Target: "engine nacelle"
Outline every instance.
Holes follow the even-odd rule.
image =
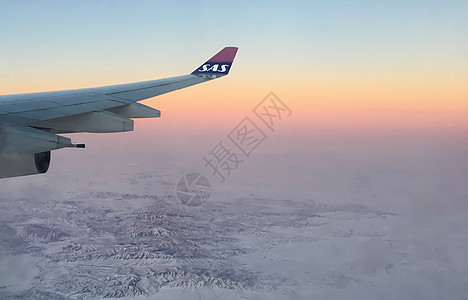
[[[46,173],[49,169],[51,157],[51,151],[32,154],[0,154],[0,178],[4,178],[37,174]]]
[[[52,150],[68,147],[76,147],[71,142],[70,138],[68,138],[26,126],[12,127],[2,126],[4,127],[0,127],[0,155],[21,154],[40,153]],[[0,163],[0,169],[2,166]]]

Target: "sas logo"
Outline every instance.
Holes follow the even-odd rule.
[[[201,68],[196,71],[201,72],[218,72],[222,73],[227,72],[228,69],[230,65],[228,64],[221,64],[223,65],[217,64],[212,64],[214,65],[209,64],[205,64],[201,66]]]

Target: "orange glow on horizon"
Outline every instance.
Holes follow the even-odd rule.
[[[287,76],[278,77],[278,73],[270,74],[242,74],[243,70],[239,68],[227,77],[166,94],[144,101],[142,103],[162,110],[162,120],[137,120],[137,128],[150,129],[155,123],[166,130],[208,129],[214,131],[226,131],[233,127],[245,116],[250,114],[253,107],[272,91],[290,107],[293,113],[290,119],[284,121],[286,130],[301,132],[316,128],[357,129],[385,129],[466,127],[468,123],[468,90],[464,74],[458,77],[442,76],[437,73],[417,76],[392,76],[388,73],[373,77],[368,74],[351,77],[345,74],[307,74],[303,71]],[[0,94],[69,89],[130,82],[141,80],[128,74],[124,76],[115,75],[108,77],[102,70],[100,76],[96,73],[90,78],[76,75],[69,77],[39,77],[21,82],[12,77],[10,81],[6,80],[2,83]],[[95,77],[106,78],[105,82],[97,81]],[[74,77],[81,78],[78,82]]]

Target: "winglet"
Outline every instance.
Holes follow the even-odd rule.
[[[228,74],[238,49],[237,47],[226,47],[223,49],[210,59],[190,74],[195,75],[209,79],[213,79],[219,77],[224,76]]]

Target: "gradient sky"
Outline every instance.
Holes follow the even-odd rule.
[[[413,129],[467,128],[468,120],[468,1],[235,1],[1,1],[0,18],[1,59],[0,64],[0,94],[7,94],[77,88],[129,82],[187,74],[224,46],[236,46],[240,49],[229,77],[155,98],[145,102],[163,111],[163,119],[138,121],[136,127],[149,133],[156,129],[163,131],[207,130],[216,128],[226,133],[252,109],[269,91],[273,91],[291,107],[294,116],[283,126],[285,132],[303,136],[314,130],[344,130],[357,129],[363,132],[378,130],[388,131]]]
[[[48,174],[4,179],[0,184],[0,199],[11,201],[11,210],[24,199],[46,203],[65,200],[82,201],[76,196],[99,191],[164,196],[186,172],[203,172],[213,187],[210,201],[229,201],[233,199],[281,199],[328,205],[366,205],[376,212],[388,211],[403,219],[395,228],[381,228],[382,232],[395,232],[389,237],[379,234],[379,222],[369,221],[370,236],[354,234],[339,252],[346,254],[357,243],[367,250],[373,247],[366,240],[380,240],[392,249],[383,251],[382,256],[402,257],[403,269],[395,265],[389,273],[385,257],[385,269],[373,274],[380,278],[393,278],[386,290],[367,281],[343,278],[334,272],[337,258],[333,227],[323,227],[325,239],[330,239],[330,256],[320,247],[314,250],[314,260],[329,256],[332,276],[349,287],[336,292],[361,297],[368,292],[389,295],[400,293],[399,283],[414,293],[394,298],[418,298],[417,290],[435,298],[441,295],[466,295],[468,267],[466,262],[468,195],[468,0],[439,0],[205,1],[82,0],[52,1],[0,0],[0,95],[101,86],[182,75],[191,72],[225,46],[238,46],[239,50],[229,76],[151,99],[143,102],[162,111],[162,118],[135,121],[135,131],[130,133],[69,135],[75,143],[86,143],[86,149],[64,149],[53,152]],[[262,127],[269,137],[224,184],[204,164],[202,158],[246,116],[252,116],[252,110],[272,90],[292,111],[292,115],[277,126],[274,133]],[[297,244],[293,228],[282,224],[279,229],[289,235],[288,244]],[[399,244],[410,250],[417,255],[404,256]],[[348,232],[350,227],[337,224],[338,233]],[[100,199],[120,209],[119,201]],[[310,262],[304,261],[304,269],[317,270]],[[346,269],[358,268],[359,264],[347,264]],[[33,209],[29,223],[37,220]],[[289,263],[275,254],[282,264]],[[315,287],[307,282],[306,290]],[[315,224],[312,217],[305,223]],[[102,205],[99,199],[92,205]]]
[[[69,135],[75,143],[86,143],[86,149],[64,149],[53,152],[48,174],[4,179],[0,182],[0,200],[12,201],[12,211],[24,211],[13,207],[23,199],[42,202],[76,200],[73,195],[99,191],[161,196],[175,187],[175,183],[187,172],[203,172],[211,182],[212,195],[209,201],[228,201],[232,199],[281,199],[329,204],[354,204],[368,206],[376,211],[388,211],[402,217],[402,227],[389,228],[408,249],[414,249],[420,257],[402,257],[398,245],[382,255],[395,255],[412,266],[420,263],[420,271],[401,277],[396,265],[389,273],[414,291],[419,289],[428,295],[465,295],[468,270],[466,261],[468,196],[468,0],[439,0],[205,1],[82,0],[52,1],[0,0],[0,95],[81,88],[156,79],[190,73],[225,46],[238,46],[239,50],[229,76],[154,98],[143,102],[162,111],[162,118],[135,121],[135,131],[130,133]],[[274,133],[262,127],[269,137],[224,184],[204,165],[203,157],[237,125],[272,90],[292,111],[292,115],[277,126]],[[370,293],[400,292],[393,285],[386,290],[369,284],[362,283]],[[351,283],[337,292],[364,294]],[[365,236],[354,235],[350,240],[370,248]],[[291,245],[296,238],[292,228],[281,227],[290,237]],[[370,238],[390,242],[386,235],[372,234]],[[34,225],[36,218],[34,209],[27,221]],[[371,219],[368,230],[377,232]],[[398,298],[419,298],[413,293]],[[324,229],[324,238],[333,232]],[[337,260],[333,257],[330,270]]]

